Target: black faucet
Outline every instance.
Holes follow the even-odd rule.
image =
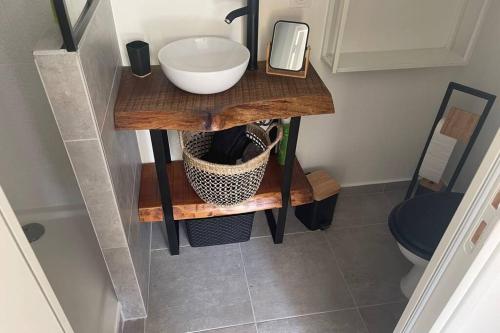
[[[225,21],[228,25],[236,18],[244,15],[248,15],[247,20],[247,32],[246,45],[250,52],[250,56],[249,63],[247,69],[250,70],[257,70],[258,37],[258,29],[259,7],[259,0],[247,0],[247,6],[235,10],[231,12],[226,16]]]

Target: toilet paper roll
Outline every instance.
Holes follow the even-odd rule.
[[[419,172],[420,176],[437,183],[441,181],[443,174],[456,144],[457,140],[448,136],[441,134],[441,130],[446,118],[442,118],[438,123],[434,132],[430,143]]]

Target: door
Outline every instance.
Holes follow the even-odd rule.
[[[30,246],[14,213],[9,204],[1,187],[0,188],[0,262],[2,266],[0,276],[0,332],[30,333],[34,332],[45,333],[72,333],[73,331],[50,285]]]
[[[497,303],[500,304],[500,286],[497,281],[500,274],[500,211],[499,203],[500,197],[500,130],[499,130],[480,166],[476,174],[427,268],[409,302],[394,332],[430,332],[470,332],[472,327],[486,326],[490,328],[486,332],[500,332]]]

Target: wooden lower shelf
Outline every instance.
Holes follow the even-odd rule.
[[[187,180],[182,161],[175,161],[167,165],[167,171],[170,183],[171,196],[175,220],[180,220],[211,217],[250,212],[277,208],[281,208],[281,184],[283,169],[277,162],[276,156],[271,155],[262,183],[256,195],[239,205],[228,207],[222,207],[207,203],[198,197]],[[163,220],[163,215],[155,167],[154,163],[142,164],[140,197],[139,198],[139,218],[141,222],[158,222]],[[302,168],[297,160],[295,160],[291,188],[291,205],[296,206],[313,202],[312,190]]]

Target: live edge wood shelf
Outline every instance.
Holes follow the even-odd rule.
[[[215,131],[263,120],[274,118],[283,118],[334,113],[332,96],[311,65],[307,79],[301,79],[266,75],[265,70],[265,62],[260,62],[258,71],[247,71],[239,82],[229,90],[217,94],[207,95],[199,95],[185,92],[174,86],[166,77],[159,66],[152,66],[152,74],[145,78],[140,78],[133,76],[129,68],[123,68],[120,86],[114,110],[115,122],[115,128],[120,129],[148,130],[155,129],[168,129],[194,131]]]
[[[306,79],[266,75],[264,62],[259,62],[259,70],[246,72],[238,83],[227,91],[210,95],[198,95],[185,92],[174,86],[162,72],[160,66],[153,66],[151,75],[145,78],[134,77],[129,68],[123,68],[120,85],[114,111],[115,129],[132,130],[150,130],[155,163],[142,165],[141,185],[139,203],[139,215],[142,222],[165,221],[170,254],[179,255],[178,225],[176,220],[210,217],[264,210],[275,243],[283,242],[287,208],[290,203],[295,206],[313,201],[312,190],[295,155],[301,117],[305,116],[334,113],[332,96],[311,65]],[[170,161],[168,137],[165,130],[202,131],[216,131],[269,119],[281,119],[291,117],[285,166],[279,166],[274,155],[270,157],[264,178],[256,195],[243,203],[230,207],[220,207],[203,202],[196,194],[187,180],[182,161]],[[271,210],[275,208],[279,208],[277,220]]]
[[[182,161],[174,161],[167,165],[167,171],[170,182],[170,191],[172,198],[172,203],[174,220],[180,220],[211,217],[232,214],[236,214],[278,208],[282,207],[281,182],[284,168],[278,165],[276,156],[271,156],[262,183],[256,195],[243,203],[229,207],[222,207],[206,203],[199,198],[190,185],[185,174]],[[156,172],[154,163],[143,164],[141,178],[141,185],[139,201],[139,217],[141,222],[156,222],[164,220]],[[312,202],[313,200],[312,190],[299,163],[295,160],[290,193],[292,207]]]

